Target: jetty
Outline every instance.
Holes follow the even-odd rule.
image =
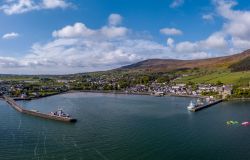
[[[219,99],[221,100],[217,100],[213,102],[207,104],[197,107],[195,107],[189,111],[196,112],[206,108],[213,106],[219,103],[223,102],[223,99]]]
[[[33,116],[42,118],[47,119],[59,121],[64,122],[75,122],[78,120],[73,118],[68,117],[64,117],[55,115],[42,113],[38,111],[34,110],[29,110],[24,108],[20,105],[17,103],[16,102],[16,101],[11,98],[7,96],[3,95],[2,98],[13,108],[17,111],[21,113]]]

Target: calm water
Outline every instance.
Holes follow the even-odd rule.
[[[57,109],[57,106],[63,106],[64,110],[79,120],[76,124],[67,124],[33,117],[20,114],[11,108],[4,102],[0,101],[0,160],[11,159],[19,160],[30,159],[85,160],[155,160],[188,159],[192,160],[231,159],[249,159],[250,155],[250,127],[232,126],[226,126],[225,121],[229,120],[246,121],[250,121],[250,102],[225,102],[205,110],[195,113],[189,113],[186,109],[186,105],[190,102],[190,98],[140,96],[85,93],[72,93],[50,97],[29,102],[18,102],[26,107],[39,110],[47,113]]]

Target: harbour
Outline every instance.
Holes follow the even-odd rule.
[[[77,119],[69,117],[65,117],[56,115],[52,112],[49,114],[42,113],[37,110],[32,110],[34,109],[29,110],[24,108],[15,101],[27,100],[31,100],[32,99],[27,99],[13,98],[3,95],[0,98],[7,102],[10,106],[19,112],[25,114],[29,115],[46,119],[54,120],[64,122],[73,122],[73,123],[77,121]],[[206,108],[211,107],[219,103],[223,102],[223,99],[218,99],[220,100],[215,100],[211,102],[207,103],[209,104],[204,104],[192,107],[191,109],[187,107],[189,111],[194,112],[200,111]],[[198,100],[202,99],[203,98],[195,97],[189,97],[192,98],[198,98]],[[69,93],[64,93],[67,94],[71,94]],[[76,93],[78,92],[74,92],[72,93]],[[89,92],[85,92],[83,93],[87,93]],[[183,97],[187,97],[189,96],[185,96]],[[104,93],[107,94],[109,93]],[[90,91],[89,93],[91,93]],[[104,94],[103,92],[102,94]],[[114,92],[113,94],[115,94]]]
[[[24,108],[13,100],[13,99],[7,96],[3,95],[2,98],[13,108],[17,111],[21,113],[33,116],[42,118],[47,119],[59,121],[64,122],[76,122],[77,120],[77,119],[69,117],[65,117],[52,114],[50,114],[40,113],[39,111],[35,110],[29,110]]]
[[[250,102],[246,101],[226,101],[208,109],[203,110],[197,114],[192,114],[186,110],[186,106],[192,99],[194,102],[197,98],[179,97],[166,97],[157,98],[152,96],[122,95],[95,93],[70,93],[29,101],[18,101],[18,104],[29,110],[38,110],[44,113],[48,113],[52,110],[56,110],[58,106],[67,106],[62,109],[76,118],[80,122],[73,125],[66,125],[63,123],[57,123],[21,114],[8,106],[4,101],[0,101],[0,123],[1,127],[0,132],[0,159],[13,159],[17,160],[30,159],[52,159],[59,160],[63,159],[74,160],[80,159],[93,160],[100,160],[105,159],[114,160],[118,159],[129,160],[135,160],[140,159],[149,160],[153,159],[158,160],[166,159],[171,160],[179,159],[194,160],[198,160],[202,159],[207,160],[214,159],[215,155],[219,159],[247,159],[250,155],[248,152],[242,152],[249,148],[249,136],[250,127],[245,127],[238,125],[227,125],[226,122],[232,120],[240,122],[249,121],[249,108]],[[213,147],[221,149],[215,152]]]
[[[201,111],[202,110],[213,106],[219,103],[223,102],[223,99],[218,99],[220,100],[216,100],[207,104],[199,105],[190,109],[189,110],[193,112]]]

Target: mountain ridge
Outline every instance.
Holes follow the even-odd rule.
[[[117,71],[136,71],[155,72],[165,72],[183,69],[204,68],[227,68],[229,69],[233,64],[237,64],[237,62],[239,62],[249,57],[250,57],[250,49],[249,49],[240,53],[226,56],[209,58],[205,59],[186,60],[172,59],[150,59],[142,61],[129,65],[125,66],[115,69]]]

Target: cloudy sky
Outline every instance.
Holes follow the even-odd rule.
[[[59,74],[85,72],[110,69],[133,63],[150,58],[167,58],[192,59],[213,57],[234,54],[250,48],[250,3],[246,0],[135,0],[21,0],[0,0],[0,73],[33,74]]]

